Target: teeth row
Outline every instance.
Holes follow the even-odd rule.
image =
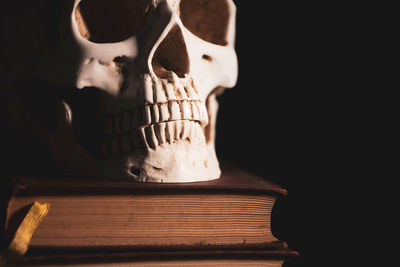
[[[163,103],[156,104],[150,105],[146,105],[144,113],[144,125],[158,122],[162,122],[180,120],[192,120],[199,121],[203,125],[208,124],[208,116],[206,108],[204,104],[199,101],[189,101],[185,100],[181,101],[174,100]]]
[[[168,79],[161,79],[153,80],[150,75],[146,74],[144,77],[144,84],[142,92],[142,98],[145,104],[150,104],[161,103],[166,102],[170,100],[200,100],[199,94],[193,85],[193,80],[187,77],[183,79],[178,77],[173,71]]]
[[[170,144],[182,141],[192,143],[196,142],[205,143],[205,139],[203,131],[199,123],[192,121],[183,120],[179,121],[172,121],[148,125],[148,126],[140,128],[139,131],[135,131],[130,134],[123,135],[119,138],[116,138],[110,141],[105,142],[102,146],[102,153],[103,157],[119,157],[123,154],[134,150],[140,147],[144,147],[153,149],[163,144]]]
[[[205,139],[203,131],[199,123],[192,121],[184,120],[182,121],[172,121],[170,122],[153,124],[140,129],[141,133],[142,141],[146,147],[154,149],[158,146],[164,144],[171,144],[179,141],[183,141],[191,143],[198,142],[204,143]]]
[[[208,124],[208,114],[205,105],[199,101],[179,101],[175,100],[157,104],[149,105],[137,109],[134,112],[128,111],[121,113],[109,115],[106,115],[104,119],[104,132],[106,136],[112,136],[127,133],[139,127],[155,123],[180,120],[189,120],[198,121],[203,126]]]
[[[105,115],[104,120],[104,142],[101,149],[103,157],[120,157],[122,154],[130,152],[139,147],[153,149],[163,144],[171,144],[179,141],[192,143],[197,142],[206,143],[202,127],[208,125],[208,115],[206,107],[202,102],[191,78],[187,76],[181,79],[172,71],[167,79],[152,78],[149,74],[145,74],[143,86],[139,91],[139,100],[141,97],[143,105],[132,111],[128,111],[112,114]]]

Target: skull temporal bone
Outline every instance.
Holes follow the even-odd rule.
[[[218,178],[220,174],[219,166],[214,147],[215,123],[217,112],[216,94],[221,92],[220,88],[234,87],[237,77],[237,61],[234,49],[234,32],[235,6],[231,0],[204,0],[158,1],[142,0],[120,1],[76,0],[71,15],[72,40],[80,56],[78,67],[61,69],[56,75],[50,75],[54,70],[44,69],[40,75],[46,79],[64,85],[71,85],[69,73],[74,72],[76,79],[71,83],[83,92],[95,89],[101,91],[95,113],[99,118],[101,131],[93,130],[83,126],[93,118],[82,114],[87,106],[79,100],[69,99],[64,102],[66,111],[72,114],[72,125],[81,146],[85,148],[81,153],[88,151],[89,155],[81,155],[76,158],[92,158],[86,163],[101,171],[96,172],[95,176],[114,177],[126,177],[141,181],[172,182],[186,182],[208,180]],[[66,153],[54,146],[53,153]],[[94,145],[88,145],[91,139],[96,140]],[[105,10],[111,10],[108,15],[118,16],[105,16]],[[107,29],[109,23],[115,28]],[[93,135],[101,136],[97,140]],[[82,122],[77,124],[75,119]],[[73,165],[68,168],[76,169]]]

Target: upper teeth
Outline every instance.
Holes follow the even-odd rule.
[[[171,72],[170,77],[165,79],[152,78],[149,74],[145,74],[144,79],[143,89],[141,90],[143,103],[148,104],[161,103],[165,102],[169,100],[201,100],[193,84],[193,80],[189,77],[181,78],[177,77],[176,73]]]
[[[200,122],[204,126],[208,124],[208,115],[205,105],[200,100],[200,98],[193,84],[193,80],[189,77],[181,79],[172,71],[168,79],[151,78],[150,74],[145,74],[143,87],[140,92],[142,95],[142,100],[145,106],[144,109],[144,116],[140,126],[154,123],[179,120],[183,119],[188,120],[194,120]]]
[[[199,101],[195,101],[185,100],[182,101],[178,100],[171,100],[164,103],[159,103],[150,105],[146,105],[142,111],[142,121],[138,121],[139,124],[135,126],[144,126],[149,124],[168,121],[183,120],[192,120],[200,122],[203,126],[208,124],[208,116],[206,108],[204,104]],[[137,116],[140,116],[139,111]],[[137,117],[136,119],[141,119]]]

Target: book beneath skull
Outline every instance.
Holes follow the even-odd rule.
[[[82,253],[68,254],[59,254],[43,255],[31,253],[18,261],[12,266],[44,266],[48,267],[63,266],[85,266],[89,267],[96,266],[112,267],[116,266],[121,267],[135,266],[146,267],[168,267],[177,266],[188,267],[197,266],[232,267],[255,266],[281,267],[284,262],[297,257],[298,253],[286,247],[279,249],[272,249],[242,250],[238,249],[198,250],[175,250],[153,251],[139,251],[120,253],[96,253],[88,254]]]
[[[32,251],[80,251],[93,252],[106,250],[115,252],[161,250],[165,248],[179,250],[183,248],[232,249],[244,248],[261,250],[285,248],[284,243],[279,241],[271,232],[271,213],[276,199],[286,195],[286,190],[267,180],[231,165],[223,167],[222,178],[205,182],[168,184],[156,183],[141,183],[125,181],[109,181],[86,179],[19,177],[12,179],[12,188],[10,197],[6,199],[7,207],[1,209],[1,225],[4,237],[2,241],[3,248],[7,247],[22,219],[33,202],[49,203],[49,212],[37,228],[30,241],[28,254]]]

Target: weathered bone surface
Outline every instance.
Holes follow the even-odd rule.
[[[36,27],[27,31],[40,31],[38,42],[47,49],[40,51],[40,59],[26,64],[32,67],[20,72],[15,79],[9,78],[6,94],[23,112],[32,111],[20,100],[26,89],[21,89],[15,81],[23,75],[32,77],[39,89],[36,94],[31,92],[32,100],[49,107],[46,112],[40,112],[43,120],[52,121],[45,116],[55,116],[53,127],[46,127],[27,116],[14,125],[29,124],[31,129],[44,143],[50,154],[62,168],[82,175],[111,179],[127,178],[145,182],[188,182],[209,180],[219,178],[220,170],[214,146],[216,117],[218,108],[216,95],[235,85],[237,77],[237,59],[234,49],[235,7],[232,0],[81,0],[65,1],[56,20],[43,22],[58,25],[52,33],[41,29],[43,21]],[[58,40],[52,46],[44,46],[49,38],[46,33]]]

